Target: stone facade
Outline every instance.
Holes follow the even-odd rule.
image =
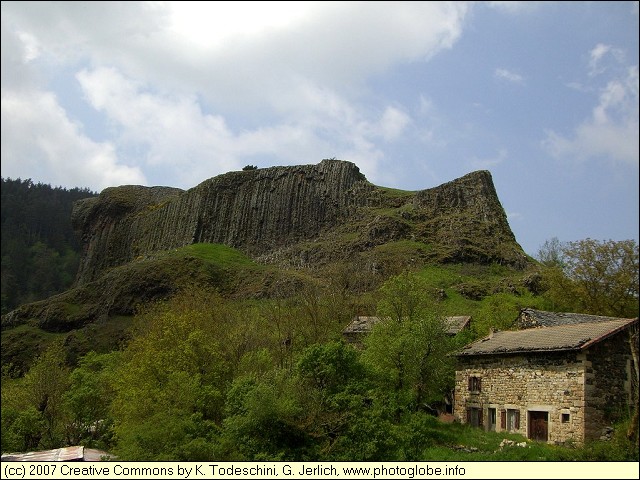
[[[631,358],[626,331],[592,345],[589,349],[554,352],[529,352],[506,354],[459,356],[456,377],[454,414],[462,423],[474,423],[488,430],[516,432],[533,439],[557,443],[571,441],[581,444],[586,440],[599,438],[604,427],[628,413],[632,404],[631,381]]]

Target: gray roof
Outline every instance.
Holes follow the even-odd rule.
[[[380,322],[382,318],[375,316],[356,316],[348,326],[343,331],[344,334],[362,334],[369,333],[375,324]],[[451,316],[445,318],[447,329],[447,333],[454,335],[466,327],[467,327],[471,319],[471,316]]]
[[[356,316],[348,326],[344,329],[343,333],[347,334],[354,333],[356,334],[361,333],[369,333],[374,325],[379,322],[380,322],[380,318],[375,316]]]
[[[471,316],[450,316],[445,318],[447,329],[447,333],[451,335],[455,335],[468,326],[471,320]]]
[[[109,458],[113,458],[113,456],[106,452],[100,450],[87,448],[83,446],[72,446],[57,449],[20,453],[14,453],[2,454],[1,461],[9,461],[44,462],[54,462],[61,461],[65,462],[72,461],[86,461],[91,462],[100,461],[102,457]]]
[[[601,316],[575,313],[551,312],[526,308],[521,310],[517,322],[520,328],[549,327],[554,326],[598,322],[604,322],[619,319],[615,317]]]
[[[539,352],[544,352],[578,350],[583,350],[600,341],[626,328],[639,319],[618,319],[606,321],[582,323],[539,328],[535,328],[513,331],[503,331],[495,332],[484,338],[468,345],[455,355],[460,356],[491,355]]]

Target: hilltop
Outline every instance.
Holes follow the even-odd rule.
[[[104,350],[115,348],[138,305],[170,296],[181,289],[198,286],[218,291],[229,298],[254,299],[292,296],[311,285],[340,284],[340,290],[361,294],[372,291],[387,278],[407,269],[418,269],[426,266],[495,265],[523,278],[532,263],[514,237],[488,171],[476,171],[442,185],[418,191],[405,191],[377,186],[369,182],[354,163],[330,159],[317,164],[244,170],[218,175],[188,190],[165,187],[122,186],[105,189],[97,196],[75,201],[71,221],[81,243],[81,258],[74,288],[39,302],[23,305],[2,317],[3,363],[27,364],[29,356],[45,347],[51,335],[62,334],[82,339],[78,354],[83,353],[96,338],[104,338]],[[458,281],[458,291],[479,298],[491,292],[515,288],[496,279],[484,285]]]

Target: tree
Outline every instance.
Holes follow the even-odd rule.
[[[64,432],[68,417],[68,413],[65,407],[64,396],[69,386],[69,370],[66,364],[66,356],[63,344],[59,341],[54,341],[50,346],[36,361],[25,376],[24,383],[26,390],[28,404],[38,412],[44,427],[39,446],[43,448],[56,448],[65,446],[65,439]]]
[[[550,267],[563,267],[563,245],[556,236],[548,240],[546,240],[539,250],[536,258],[545,266]]]
[[[381,322],[375,325],[371,333],[365,340],[365,349],[363,353],[363,361],[377,373],[380,388],[384,392],[391,392],[396,400],[398,410],[426,408],[430,402],[442,400],[447,392],[451,389],[453,380],[453,366],[451,357],[447,355],[454,347],[446,332],[444,317],[439,311],[437,302],[421,277],[412,274],[404,273],[387,281],[381,289],[383,296],[378,306],[378,315],[382,318]]]
[[[226,317],[227,313],[225,303],[218,295],[194,291],[181,293],[169,301],[149,306],[137,316],[138,329],[122,355],[122,359],[114,377],[115,394],[112,409],[117,446],[114,450],[119,457],[128,460],[199,460],[211,458],[212,443],[222,419],[225,389],[232,376],[223,344],[227,330],[231,324]]]
[[[111,446],[109,443],[113,424],[110,413],[110,406],[114,396],[113,387],[115,370],[121,357],[121,351],[116,351],[106,354],[100,354],[92,351],[80,359],[78,367],[71,372],[69,390],[63,395],[69,411],[70,421],[66,427],[69,443],[96,447],[109,450]]]
[[[547,295],[558,307],[584,313],[599,315],[623,317],[638,317],[639,269],[639,255],[638,246],[633,240],[617,241],[600,241],[588,239],[562,244],[561,253],[545,271],[544,276],[548,288]]]

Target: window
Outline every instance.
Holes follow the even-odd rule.
[[[509,431],[516,431],[520,429],[520,411],[516,409],[506,409],[506,429]]]
[[[481,377],[472,376],[470,377],[469,378],[468,387],[469,391],[474,392],[480,392],[481,390]]]
[[[482,409],[477,407],[471,407],[467,409],[467,423],[474,427],[482,427],[483,425],[482,417],[483,417],[482,413]]]
[[[570,414],[568,413],[562,413],[561,416],[561,422],[564,423],[569,423],[570,419]]]
[[[495,431],[496,429],[497,417],[497,412],[496,408],[488,408],[488,430],[491,431]]]

